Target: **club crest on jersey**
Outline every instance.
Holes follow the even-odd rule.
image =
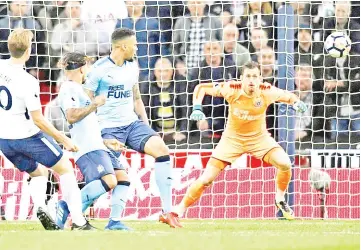
[[[97,170],[100,174],[101,173],[105,171],[104,166],[100,165],[98,165]]]
[[[255,100],[254,105],[257,109],[258,108],[262,106],[262,104],[263,104],[261,99],[259,98]]]

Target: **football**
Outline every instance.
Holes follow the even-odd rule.
[[[349,37],[344,33],[342,32],[333,32],[333,33],[329,35],[326,39],[324,46],[325,49],[329,55],[335,58],[345,57],[349,54],[351,47],[351,41]]]

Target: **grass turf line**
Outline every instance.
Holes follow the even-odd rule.
[[[33,222],[17,223],[0,221],[0,250],[32,249],[43,250],[70,250],[74,249],[85,250],[127,249],[146,250],[189,250],[198,249],[207,250],[238,249],[275,249],[280,250],[287,249],[360,249],[360,221],[337,220],[317,221],[294,221],[256,220],[183,220],[184,228],[180,229],[171,229],[166,225],[151,221],[131,221],[125,223],[134,229],[134,232],[102,231],[107,221],[91,221],[92,224],[101,230],[94,232],[79,231],[75,232],[67,231],[56,232],[44,231],[39,223]]]

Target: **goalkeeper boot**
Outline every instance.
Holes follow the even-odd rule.
[[[66,222],[70,212],[69,210],[66,202],[62,200],[60,200],[57,205],[56,218],[56,224],[62,229],[64,229],[64,226]]]
[[[55,223],[51,217],[43,208],[39,207],[37,211],[37,216],[39,220],[45,229],[46,230],[60,230],[60,227]]]
[[[277,208],[281,211],[284,218],[288,220],[293,220],[295,219],[294,214],[294,212],[285,201],[281,201],[279,202],[275,202]]]
[[[180,223],[178,214],[174,213],[175,212],[171,212],[169,213],[162,213],[159,217],[159,221],[163,223],[167,224],[172,228],[182,228],[182,225]]]
[[[130,231],[132,230],[121,222],[119,221],[115,221],[111,219],[110,219],[108,224],[105,228],[105,230],[119,230]]]
[[[71,231],[72,230],[78,230],[93,231],[97,230],[96,228],[91,225],[87,220],[86,222],[83,226],[79,226],[74,223],[72,223]]]

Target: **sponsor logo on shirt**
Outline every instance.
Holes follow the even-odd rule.
[[[124,98],[128,98],[132,97],[132,90],[124,90],[124,85],[118,85],[114,86],[110,86],[108,89],[108,93],[107,98],[111,98],[112,97],[117,99],[120,98],[120,99]]]

